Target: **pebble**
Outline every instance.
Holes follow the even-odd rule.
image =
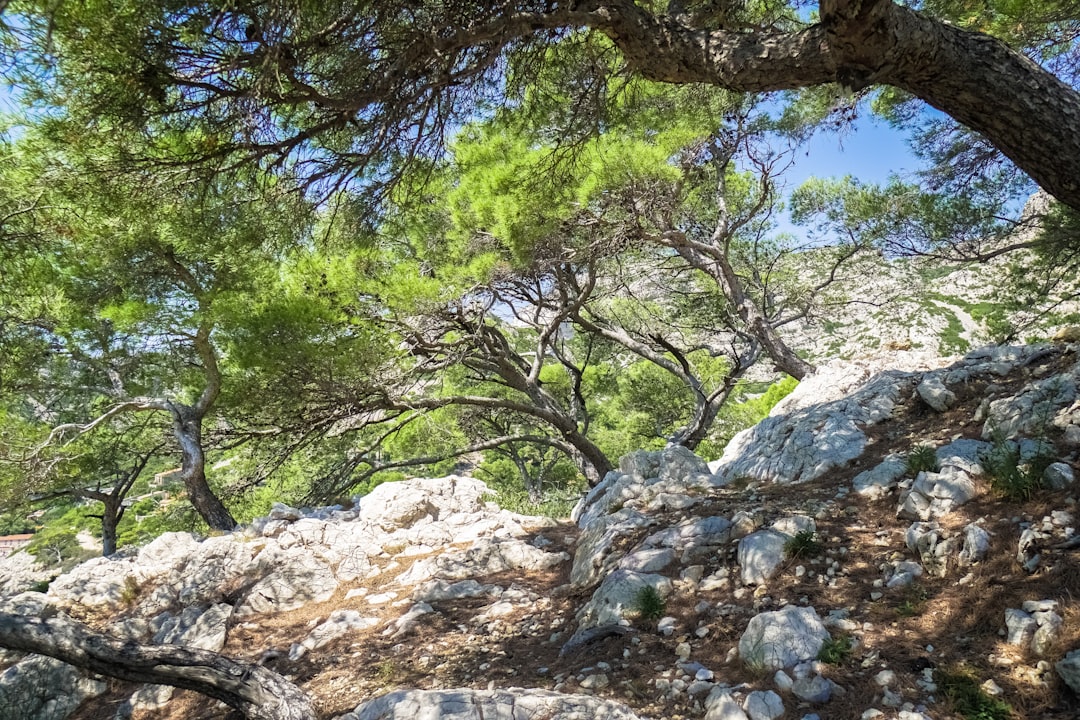
[[[603,673],[598,673],[596,674],[591,674],[584,678],[580,683],[580,687],[584,689],[600,689],[606,687],[611,683],[607,675]]]

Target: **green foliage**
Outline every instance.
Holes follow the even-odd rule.
[[[1044,471],[1055,459],[1053,445],[1045,439],[1037,440],[1034,453],[1026,457],[1019,443],[1007,439],[998,432],[993,432],[991,447],[981,455],[980,461],[989,478],[990,486],[1003,497],[1013,500],[1029,500],[1042,485]]]
[[[792,558],[811,558],[819,556],[824,552],[824,548],[822,544],[818,539],[815,531],[811,530],[802,530],[785,542],[784,547],[784,551],[787,557]]]
[[[82,547],[77,537],[80,532],[93,533],[100,530],[98,522],[93,518],[88,517],[85,508],[69,503],[55,506],[45,512],[39,522],[41,526],[27,546],[26,551],[31,554],[48,567],[55,567],[64,571],[85,560],[96,555],[96,551]]]
[[[666,609],[666,602],[655,587],[651,585],[645,585],[636,593],[633,609],[641,619],[652,621],[658,620],[664,616]]]
[[[835,665],[842,665],[850,658],[853,652],[854,644],[854,640],[851,636],[844,634],[840,634],[834,637],[830,636],[823,644],[818,654],[818,659],[828,664]]]
[[[906,459],[906,471],[908,475],[914,476],[921,472],[936,472],[938,469],[938,462],[936,453],[936,449],[932,446],[924,444],[920,444],[913,447],[908,453]]]
[[[918,582],[907,585],[903,588],[900,600],[897,606],[896,611],[899,616],[904,618],[920,616],[925,609],[926,603],[929,598],[929,594],[926,588]]]
[[[947,700],[952,711],[966,720],[1011,720],[1015,717],[1011,706],[1004,700],[990,696],[982,688],[978,679],[971,670],[961,667],[939,669],[935,674],[935,679],[943,695]]]
[[[555,490],[549,490],[544,493],[541,502],[534,502],[524,489],[503,486],[498,489],[492,499],[499,507],[518,514],[548,517],[561,520],[569,518],[574,507],[580,499],[583,488],[568,487]]]

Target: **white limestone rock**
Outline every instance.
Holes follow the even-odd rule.
[[[1029,613],[1014,608],[1010,608],[1005,611],[1005,620],[1007,628],[1007,643],[1015,646],[1029,646],[1038,627],[1036,620]]]
[[[767,529],[752,533],[739,541],[737,554],[743,585],[756,585],[763,584],[773,577],[786,559],[785,546],[792,536],[772,529]]]
[[[1077,382],[1073,372],[1034,380],[1014,396],[993,400],[990,404],[986,421],[982,433],[983,439],[990,439],[997,434],[1007,438],[1015,438],[1021,436],[1036,436],[1045,431],[1045,426],[1061,409],[1070,406],[1077,398]]]
[[[1074,693],[1080,695],[1080,649],[1074,649],[1066,654],[1064,658],[1055,664],[1055,669],[1064,682],[1071,688]]]
[[[1069,488],[1073,486],[1075,482],[1075,476],[1071,466],[1062,462],[1056,462],[1050,464],[1045,470],[1043,476],[1043,480],[1045,487],[1051,490],[1061,490]]]
[[[675,550],[671,548],[654,548],[650,549],[639,549],[624,557],[619,562],[617,567],[639,573],[656,573],[668,567],[676,558]]]
[[[413,593],[413,599],[427,603],[497,595],[503,590],[499,586],[488,584],[482,584],[471,578],[462,581],[450,583],[443,580],[434,580],[420,585]]]
[[[87,679],[75,668],[52,658],[31,655],[9,667],[0,674],[0,717],[24,720],[64,720],[86,699],[106,692],[107,683]]]
[[[321,602],[330,598],[338,587],[338,583],[329,564],[299,546],[272,554],[264,562],[274,569],[251,587],[245,595],[244,600],[235,610],[238,615],[287,611],[299,608],[310,602]]]
[[[338,609],[333,611],[325,621],[316,627],[298,644],[306,651],[314,650],[324,646],[349,632],[369,629],[379,624],[380,620],[375,617],[365,617],[355,610]]]
[[[670,579],[659,574],[638,573],[621,569],[613,572],[604,579],[587,603],[581,607],[576,616],[580,630],[602,625],[621,623],[636,611],[639,595],[645,587],[653,587],[662,599],[667,599],[674,590]]]
[[[776,692],[769,690],[767,691],[753,691],[749,693],[743,704],[743,708],[751,720],[775,720],[783,715],[785,711],[782,699]]]
[[[691,450],[681,445],[671,445],[660,452],[660,459],[658,471],[658,477],[662,481],[688,482],[696,476],[711,476],[712,474],[707,464]]]
[[[539,572],[551,569],[571,559],[566,552],[548,552],[519,539],[506,539],[488,538],[476,540],[468,549],[450,551],[415,562],[410,569],[396,578],[398,584],[410,586],[438,578],[454,581],[511,571]]]
[[[879,499],[887,495],[889,491],[896,487],[897,483],[907,473],[907,463],[905,457],[891,453],[879,464],[873,468],[858,474],[853,480],[853,489],[857,494],[872,499]]]
[[[928,375],[916,386],[916,391],[920,398],[930,407],[937,412],[945,412],[955,404],[957,399],[956,395],[946,387],[941,378],[936,375]]]
[[[39,563],[34,556],[22,550],[20,550],[5,556],[0,556],[0,597],[14,595],[30,589],[40,583],[45,583],[55,576],[55,571],[50,569]]]
[[[963,545],[958,558],[961,565],[971,565],[982,561],[988,553],[990,545],[990,533],[977,523],[971,523],[964,527],[964,538]]]
[[[690,518],[651,534],[642,543],[642,547],[664,547],[682,549],[693,546],[709,546],[724,545],[729,541],[732,524],[728,519],[722,516],[711,516],[700,518]]]
[[[565,720],[639,720],[638,716],[624,705],[590,696],[569,694],[532,689],[496,690],[477,690],[465,688],[449,690],[398,690],[366,702],[336,720],[516,720],[520,718],[561,718]]]
[[[654,523],[655,521],[630,508],[624,508],[613,514],[601,516],[590,522],[578,540],[571,571],[570,580],[575,587],[590,587],[600,580],[622,556],[611,553],[611,548],[618,538]]]
[[[776,611],[762,613],[751,619],[739,642],[739,656],[747,665],[767,670],[777,670],[791,667],[801,662],[816,658],[823,644],[831,636],[813,607],[799,607],[790,605]]]
[[[747,714],[735,699],[728,693],[722,693],[713,701],[705,715],[703,720],[749,720]]]

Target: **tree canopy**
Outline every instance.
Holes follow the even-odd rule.
[[[607,123],[620,87],[634,76],[665,84],[714,86],[748,94],[829,86],[856,92],[885,87],[893,105],[915,97],[969,129],[1067,205],[1080,207],[1080,135],[1074,126],[1080,111],[1072,49],[1077,10],[1070,0],[895,3],[891,0],[684,2],[582,0],[504,3],[422,2],[397,5],[361,0],[331,5],[293,0],[265,2],[138,2],[116,0],[100,3],[15,2],[7,6],[6,45],[13,70],[32,98],[62,107],[77,126],[105,132],[152,119],[172,129],[199,132],[172,161],[226,167],[253,160],[302,174],[309,182],[382,188],[415,159],[436,157],[456,129],[537,91],[549,91],[549,110],[567,141],[591,134]],[[553,70],[562,80],[555,89],[532,83],[538,72]]]

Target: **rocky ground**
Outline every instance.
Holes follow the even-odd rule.
[[[88,562],[50,583],[46,593],[28,592],[33,570],[10,563],[3,572],[6,607],[30,614],[65,612],[109,634],[141,642],[195,645],[263,664],[287,676],[314,696],[322,717],[346,720],[393,718],[795,718],[1074,718],[1080,706],[1080,590],[1074,473],[1080,441],[1080,356],[1072,346],[985,348],[949,365],[917,352],[827,365],[786,399],[766,421],[737,437],[711,467],[683,449],[633,453],[562,522],[512,515],[486,502],[482,482],[459,477],[385,484],[353,506],[300,511],[282,506],[241,533],[203,539],[171,533],[134,552]],[[228,718],[227,708],[192,693],[86,677],[54,661],[8,654],[0,681],[0,717],[86,720]],[[1036,467],[1041,486],[1008,500],[990,486],[1011,451],[1020,474]]]

